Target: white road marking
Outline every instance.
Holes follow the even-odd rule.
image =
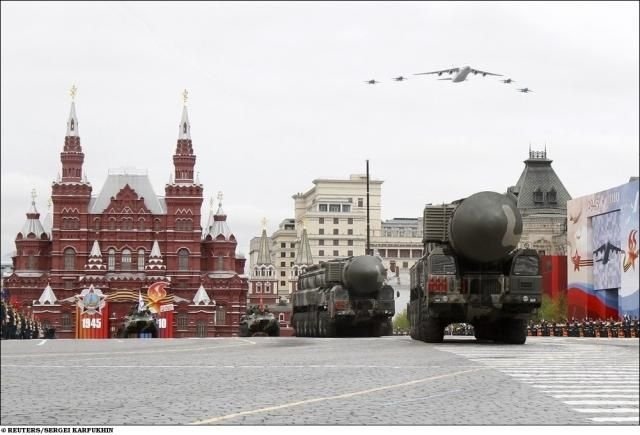
[[[289,408],[307,404],[333,400],[343,399],[375,392],[393,389],[424,383],[431,381],[455,376],[485,370],[488,368],[479,368],[425,378],[415,380],[402,383],[384,386],[348,393],[325,397],[321,397],[262,408],[234,413],[197,421],[190,424],[198,425],[216,423],[220,421],[226,420],[241,416],[254,414]]]
[[[639,400],[573,400],[571,401],[563,401],[563,403],[570,405],[639,405]]]
[[[596,417],[588,418],[591,420],[595,422],[636,422],[640,421],[640,419],[637,415],[632,417]]]
[[[595,394],[592,393],[588,394],[559,394],[551,396],[557,398],[634,398],[638,399],[640,395],[636,394]]]
[[[637,414],[639,412],[639,408],[589,408],[585,409],[572,409],[575,411],[583,413],[633,413]]]

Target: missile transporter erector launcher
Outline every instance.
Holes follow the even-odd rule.
[[[528,249],[516,249],[522,232],[522,219],[512,195],[492,192],[480,192],[456,203],[437,206],[427,205],[424,211],[424,255],[410,270],[410,300],[407,309],[411,329],[410,334],[413,339],[435,343],[443,341],[444,329],[450,323],[467,323],[473,325],[476,338],[480,340],[491,340],[524,345],[527,334],[527,321],[540,305],[542,293],[539,266],[539,257],[536,251]]]
[[[379,257],[366,255],[333,260],[311,266],[298,278],[298,287],[292,296],[292,324],[297,336],[314,337],[331,337],[349,335],[379,336],[389,332],[391,319],[395,312],[394,289],[386,283],[386,271]]]

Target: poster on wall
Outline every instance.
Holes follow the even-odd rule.
[[[173,321],[174,307],[172,297],[167,295],[166,286],[169,284],[165,282],[155,282],[148,287],[147,294],[147,307],[154,316],[156,320],[158,331],[158,338],[173,338]]]
[[[80,339],[100,339],[109,337],[108,328],[108,304],[105,296],[100,289],[94,288],[92,284],[89,288],[84,288],[80,294],[76,296],[76,311],[75,338]]]

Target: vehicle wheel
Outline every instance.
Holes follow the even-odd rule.
[[[370,337],[380,337],[382,334],[382,329],[383,325],[384,324],[379,321],[375,320],[373,320],[370,324],[368,328],[368,334],[366,334]]]
[[[337,331],[336,322],[327,316],[326,323],[325,322],[326,328],[326,337],[332,338],[337,336]]]
[[[508,344],[523,344],[526,342],[527,334],[527,325],[525,320],[515,319],[506,319],[503,323],[502,337],[502,341]]]
[[[439,343],[443,342],[444,332],[444,328],[442,322],[438,319],[433,318],[429,318],[422,321],[419,326],[419,339],[425,342],[430,343]]]

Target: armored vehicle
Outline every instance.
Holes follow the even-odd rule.
[[[522,233],[522,218],[516,206],[516,198],[510,193],[480,192],[451,204],[425,206],[424,214],[424,255],[410,270],[410,300],[407,311],[410,322],[410,334],[413,339],[435,343],[443,341],[444,327],[452,323],[467,323],[473,325],[475,337],[479,340],[490,340],[524,345],[527,334],[527,322],[541,303],[541,278],[539,268],[539,257],[536,251],[528,249],[516,249]]]
[[[158,330],[156,322],[151,313],[148,309],[140,311],[134,308],[124,319],[124,324],[121,330],[121,338],[150,337],[157,338],[158,334]]]
[[[332,260],[311,266],[299,276],[297,289],[292,296],[292,325],[297,336],[312,337],[331,337],[345,335],[379,336],[389,329],[390,320],[395,312],[394,289],[386,283],[386,271],[380,258],[375,256],[357,256]]]
[[[240,336],[244,337],[259,336],[280,336],[280,328],[277,317],[266,309],[262,309],[257,306],[253,306],[248,309],[246,315],[242,316],[239,323],[240,329]]]

